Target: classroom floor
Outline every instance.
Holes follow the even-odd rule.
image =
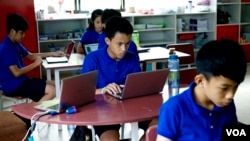
[[[239,121],[246,124],[250,124],[250,86],[250,65],[248,65],[248,69],[247,74],[245,80],[239,87],[237,92],[236,93],[235,98],[235,102],[237,110],[237,113]],[[66,125],[62,125],[62,130],[58,130],[58,125],[53,124],[49,125],[44,123],[40,123],[38,122],[37,126],[39,130],[38,132],[39,134],[40,141],[69,141],[70,138],[73,132],[72,127],[71,129]],[[125,131],[124,136],[125,138],[129,138],[130,136],[130,124],[126,124],[125,127]],[[5,101],[5,105],[12,104],[8,101]],[[140,131],[140,135],[142,135],[144,131]],[[7,109],[5,110],[9,110],[11,109]]]

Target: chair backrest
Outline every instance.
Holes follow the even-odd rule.
[[[175,48],[176,51],[178,51],[186,53],[190,55],[190,56],[183,57],[179,58],[180,64],[180,65],[184,66],[182,65],[194,64],[195,60],[194,53],[194,48],[193,44],[189,43],[179,43],[177,44],[169,44],[165,47],[168,49],[171,48]]]
[[[157,133],[157,125],[153,125],[149,127],[146,132],[146,141],[156,141]]]
[[[75,43],[72,39],[68,46],[65,50],[65,54],[70,55],[72,52],[74,48]]]
[[[196,68],[190,68],[186,69],[181,69],[180,72],[180,87],[185,87],[189,86],[190,83],[194,81],[194,78],[197,73],[197,72]]]

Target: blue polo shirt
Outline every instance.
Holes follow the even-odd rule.
[[[84,33],[80,41],[82,44],[98,43],[99,41],[100,36],[104,33],[103,32],[100,34],[94,30],[92,29],[87,29]]]
[[[98,49],[103,49],[101,48],[107,47],[107,45],[105,41],[106,34],[104,30],[103,32],[100,36],[99,40]],[[135,43],[131,40],[130,41],[128,51],[131,52],[135,53],[139,59],[139,57],[137,47]]]
[[[160,135],[175,141],[220,141],[222,136],[222,129],[223,125],[230,124],[237,124],[236,108],[234,102],[225,107],[216,107],[211,111],[207,109],[202,107],[195,102],[193,95],[193,90],[196,84],[194,82],[190,84],[190,88],[185,91],[181,94],[172,97],[163,104],[160,109],[158,125],[157,133]]]
[[[1,59],[0,64],[0,85],[2,88],[4,94],[7,95],[17,89],[27,78],[26,74],[18,77],[15,77],[10,70],[9,67],[13,65],[17,65],[19,69],[24,67],[24,64],[22,58],[26,56],[28,53],[27,49],[24,47],[23,47],[21,43],[13,43],[8,36],[3,40],[3,41],[0,46],[0,55]]]
[[[117,84],[124,84],[126,79],[127,74],[136,72],[140,72],[141,70],[139,61],[134,53],[128,52],[126,54],[121,60],[117,61],[116,61],[109,57],[107,53],[107,47],[104,48],[93,52],[92,52],[85,57],[81,73],[84,73],[89,72],[94,70],[98,70],[98,77],[97,88],[102,88],[109,84],[110,83],[114,82]]]

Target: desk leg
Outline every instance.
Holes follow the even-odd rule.
[[[138,135],[139,133],[138,122],[135,122],[131,123],[131,141],[138,141],[139,139]]]
[[[47,68],[46,73],[47,80],[51,80],[51,71],[52,70],[48,69]]]
[[[156,70],[156,62],[152,62],[152,70]]]
[[[55,82],[56,94],[56,98],[58,98],[59,100],[61,92],[60,91],[60,75],[59,70],[55,70],[55,75],[54,73],[55,77]]]

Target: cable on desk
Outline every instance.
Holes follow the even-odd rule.
[[[55,115],[55,113],[50,111],[44,111],[46,112],[41,112],[34,114],[31,118],[31,127],[29,127],[28,132],[27,130],[26,134],[22,140],[22,141],[26,141],[25,140],[27,137],[29,132],[31,131],[31,135],[32,133],[35,129],[36,125],[36,122],[42,117],[49,114],[54,115]],[[37,115],[39,117],[33,121],[35,122],[32,122],[33,120]]]

